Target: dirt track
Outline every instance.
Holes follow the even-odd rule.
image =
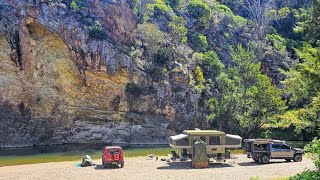
[[[240,180],[245,179],[247,180],[251,177],[259,177],[263,179],[271,179],[281,177],[287,177],[301,172],[306,169],[311,169],[315,168],[311,160],[304,157],[303,161],[298,163],[290,162],[289,163],[282,160],[272,160],[270,164],[262,165],[255,163],[244,155],[239,155],[235,162],[232,160],[220,164],[216,163],[211,164],[209,169],[194,169],[190,168],[190,162],[176,163],[168,163],[158,160],[140,157],[141,158],[127,158],[123,169],[119,168],[111,169],[103,169],[100,160],[94,160],[98,165],[94,167],[85,167],[87,168],[76,167],[77,162],[67,162],[49,163],[26,165],[4,167],[0,167],[0,179],[50,179],[82,179],[86,180],[99,179],[180,179],[215,179],[220,180],[225,179],[232,180],[230,179]]]

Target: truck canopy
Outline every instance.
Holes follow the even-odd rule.
[[[261,144],[276,143],[285,143],[285,141],[280,140],[264,139],[244,139],[244,142],[249,143],[257,144]]]

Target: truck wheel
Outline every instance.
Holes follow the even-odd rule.
[[[270,163],[269,162],[270,159],[268,155],[262,155],[260,158],[260,162],[264,164]]]
[[[124,163],[123,161],[120,165],[121,169],[122,168],[124,167]]]
[[[293,161],[296,162],[301,162],[302,160],[302,155],[300,154],[296,154],[295,156],[294,154]]]

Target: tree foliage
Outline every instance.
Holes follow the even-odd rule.
[[[284,8],[277,9],[273,0],[244,0],[243,2],[243,6],[247,11],[249,18],[254,21],[255,25],[255,30],[257,35],[260,40],[264,40],[265,36],[269,29],[272,21],[284,18],[290,13],[290,10],[286,7],[282,7]]]
[[[209,51],[205,53],[203,57],[205,64],[209,66],[211,70],[213,70],[215,74],[215,75],[219,75],[222,71],[224,67],[224,66],[219,59],[217,54],[213,51]]]
[[[218,55],[213,51],[211,50],[204,53],[195,53],[194,55],[194,59],[203,65],[202,66],[202,67],[204,70],[205,77],[210,78],[215,77],[220,74],[223,70],[224,68],[224,64],[219,60]]]
[[[196,86],[195,88],[198,90],[202,90],[204,87],[204,85],[203,85],[205,81],[203,73],[201,67],[197,66],[195,70],[195,74]]]
[[[319,179],[320,177],[320,139],[316,138],[314,138],[313,141],[305,146],[305,150],[314,162],[317,169],[313,171],[309,170],[305,171],[294,176],[289,179],[290,180],[304,180]]]
[[[207,120],[209,120],[214,128],[223,129],[229,131],[241,133],[245,137],[249,137],[252,133],[260,131],[262,127],[270,121],[274,115],[281,112],[285,107],[285,102],[280,98],[281,91],[272,84],[270,78],[260,73],[260,63],[256,62],[256,58],[253,51],[250,49],[246,49],[240,46],[236,49],[231,49],[232,61],[233,65],[228,67],[225,72],[222,72],[216,79],[218,87],[220,92],[219,96],[208,100],[207,105],[208,109],[211,113],[207,116]]]
[[[285,51],[287,47],[286,46],[286,40],[278,34],[268,34],[267,37],[266,36],[268,42],[277,50],[281,52],[284,52]]]
[[[212,11],[211,10],[208,4],[200,0],[192,0],[188,5],[187,7],[189,15],[193,18],[197,19],[197,26],[205,26],[207,25],[209,20],[211,16]]]
[[[297,68],[284,73],[287,77],[283,82],[286,86],[286,93],[290,95],[289,103],[293,110],[288,111],[282,118],[284,120],[290,125],[294,125],[298,131],[307,127],[311,128],[315,132],[319,130],[320,106],[320,71],[319,67],[320,63],[320,48],[314,48],[310,45],[306,44],[301,49],[297,49],[298,54],[303,62],[297,65]]]
[[[311,154],[311,156],[315,164],[319,171],[320,171],[320,139],[314,138],[312,142],[308,144],[305,148],[306,152]]]
[[[174,53],[172,49],[173,48],[167,47],[163,47],[159,49],[155,56],[154,60],[156,64],[162,66],[166,65],[169,61],[172,61],[174,57]]]
[[[136,34],[137,38],[142,40],[144,42],[144,46],[152,53],[150,54],[155,54],[164,42],[164,38],[165,34],[161,31],[159,29],[157,25],[150,23],[144,23],[138,25]]]
[[[200,33],[195,33],[191,35],[191,44],[196,51],[201,52],[205,52],[208,48],[209,45],[208,44],[206,36]]]
[[[132,0],[128,3],[138,17],[145,16],[143,23],[137,25],[136,37],[138,41],[139,48],[135,49],[140,59],[146,58],[154,74],[162,74],[161,78],[170,78],[170,72],[179,69],[171,66],[173,61],[185,66],[189,74],[190,85],[206,100],[207,113],[206,117],[212,128],[216,128],[234,133],[238,132],[246,137],[252,134],[264,132],[267,136],[274,131],[287,130],[283,132],[293,131],[303,133],[316,134],[319,128],[320,110],[320,89],[319,48],[317,44],[319,37],[319,0],[292,1],[270,0],[243,0],[239,1],[225,0],[214,1],[206,0]],[[240,42],[244,47],[231,48],[228,55],[228,45],[233,47]],[[278,67],[286,69],[279,73]],[[255,44],[254,49],[247,44]],[[297,33],[292,32],[294,25]],[[300,15],[294,16],[296,10]],[[307,1],[313,2],[310,6]],[[160,75],[154,76],[160,79]],[[283,77],[283,82],[279,83]]]
[[[184,43],[187,42],[187,36],[188,30],[185,25],[186,25],[186,22],[184,18],[182,17],[174,16],[172,21],[168,23],[169,30],[174,37],[176,39],[180,42]]]
[[[181,6],[183,2],[183,0],[166,0],[166,3],[172,7],[175,8],[177,8],[181,7]]]
[[[154,3],[148,3],[147,5],[147,9],[144,15],[144,21],[146,21],[150,19],[148,18],[161,19],[170,19],[174,14],[172,8],[166,4],[164,0],[155,0]]]
[[[295,32],[301,33],[305,38],[306,40],[315,45],[320,38],[320,0],[312,0],[312,4],[307,8],[303,9],[301,9],[297,16],[299,20],[295,29]]]

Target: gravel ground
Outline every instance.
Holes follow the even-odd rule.
[[[296,174],[308,169],[314,169],[315,167],[310,159],[304,157],[302,162],[287,162],[283,160],[271,160],[270,164],[261,165],[255,163],[244,155],[237,155],[235,160],[229,160],[224,163],[211,163],[210,168],[202,169],[194,169],[190,168],[191,162],[169,163],[163,161],[147,158],[142,157],[136,158],[126,158],[125,167],[123,168],[104,169],[101,165],[101,160],[93,160],[98,165],[94,167],[77,167],[76,164],[80,162],[66,162],[48,163],[25,165],[2,167],[0,167],[0,179],[24,179],[42,179],[53,179],[57,180],[62,179],[91,179],[140,179],[192,179],[214,179],[221,180],[225,179],[230,180],[240,180],[245,179],[247,180],[251,177],[259,177],[262,179],[272,179],[282,177],[288,177]]]

